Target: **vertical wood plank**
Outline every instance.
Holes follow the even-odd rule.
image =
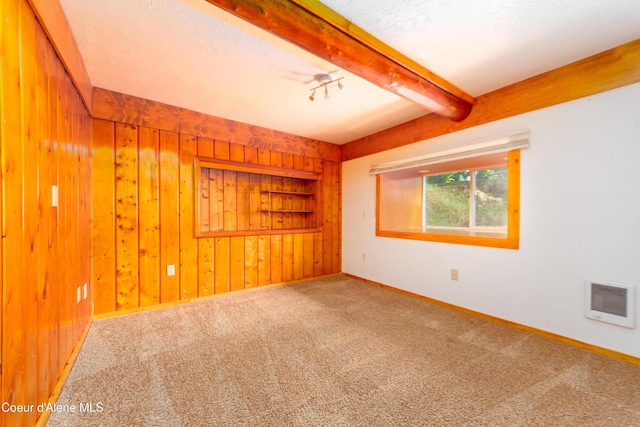
[[[294,234],[283,234],[282,237],[282,282],[288,282],[294,280]]]
[[[221,170],[209,169],[209,219],[209,225],[210,231],[220,231],[224,230],[224,193],[225,189],[224,182],[224,171]]]
[[[214,238],[200,238],[198,241],[198,296],[208,296],[213,294],[214,290]],[[197,141],[197,154],[201,157],[214,158],[214,148],[213,139],[207,138],[199,137]],[[209,231],[209,200],[201,202],[201,223],[206,221],[206,231]],[[201,173],[201,186],[206,185],[208,195],[209,175]]]
[[[245,267],[244,262],[245,248],[244,246],[245,238],[241,236],[238,236],[229,238],[230,252],[230,288],[232,291],[244,289],[244,275]]]
[[[25,297],[23,287],[23,246],[22,219],[23,215],[22,198],[23,151],[22,109],[20,92],[21,82],[19,56],[19,10],[17,1],[2,2],[2,14],[3,36],[0,41],[2,50],[2,105],[13,105],[15,108],[1,108],[2,120],[0,130],[2,134],[2,148],[3,214],[3,265],[12,268],[4,268],[3,272],[2,377],[2,402],[10,402],[14,404],[24,404],[22,365],[24,357],[23,301]],[[5,425],[22,425],[24,420],[23,413],[0,413]]]
[[[238,173],[234,171],[223,171],[224,192],[223,199],[223,230],[228,231],[233,231],[237,230],[237,175]]]
[[[238,172],[236,178],[237,185],[236,190],[236,203],[237,221],[236,225],[238,230],[246,231],[250,229],[250,205],[251,191],[250,176],[255,174],[244,173]]]
[[[265,197],[262,192],[266,191],[271,189],[272,180],[270,176],[266,175],[260,175],[260,183],[261,199],[260,201],[262,210],[262,197]],[[271,158],[270,151],[265,149],[260,148],[258,151],[258,165],[271,165]],[[267,212],[262,211],[260,214],[260,229],[270,230],[272,227],[271,215]]]
[[[315,277],[323,275],[323,246],[324,240],[323,235],[324,229],[323,232],[314,233],[314,262],[313,273]],[[312,216],[312,220],[316,226],[323,226],[321,221],[322,215],[322,205],[323,207],[322,199],[323,195],[322,186],[323,180],[315,183],[316,193],[315,207],[316,211]],[[314,164],[314,171],[322,173],[323,169],[323,160],[319,159],[315,159]]]
[[[323,202],[322,207],[323,211],[322,215],[324,240],[323,241],[323,274],[330,274],[334,271],[332,265],[333,259],[332,255],[333,241],[338,236],[334,236],[334,227],[332,223],[332,204],[333,200],[332,196],[333,170],[333,162],[325,161],[323,164],[323,169],[322,192]]]
[[[58,107],[57,111],[57,143],[56,147],[58,164],[56,183],[58,187],[58,206],[57,210],[58,222],[57,232],[59,245],[56,262],[60,267],[58,273],[59,299],[59,320],[57,325],[59,331],[58,370],[62,370],[70,352],[69,345],[70,341],[69,330],[71,325],[70,316],[71,302],[69,296],[73,294],[69,278],[69,270],[66,264],[67,257],[65,255],[69,253],[68,229],[67,212],[68,182],[67,178],[68,166],[68,125],[69,113],[66,109],[66,103],[65,73],[61,64],[56,62],[56,86]]]
[[[304,235],[300,233],[293,234],[293,279],[298,280],[302,279],[304,275]]]
[[[215,238],[214,248],[215,254],[214,289],[215,287],[214,293],[217,294],[224,293],[230,291],[230,278],[231,280],[230,271],[230,242],[228,237]]]
[[[170,132],[160,131],[160,237],[161,251],[160,255],[161,263],[160,299],[161,303],[176,301],[179,297],[179,202],[179,176],[178,135]],[[168,265],[173,265],[176,270],[176,276],[167,276],[167,269]]]
[[[341,223],[342,212],[341,207],[341,165],[337,163],[333,162],[332,173],[331,178],[332,182],[331,191],[331,223],[333,228],[332,233],[332,268],[331,273],[337,273],[341,272],[341,242],[342,244],[341,232],[342,228]]]
[[[267,235],[258,236],[258,286],[266,285],[271,283],[271,236]]]
[[[304,233],[303,236],[303,278],[309,278],[313,277],[314,273],[314,233]]]
[[[54,207],[49,203],[50,228],[48,242],[49,248],[47,255],[46,262],[50,266],[48,291],[47,296],[50,311],[48,316],[50,349],[49,358],[49,369],[51,373],[51,391],[57,378],[55,374],[63,363],[60,359],[60,302],[62,298],[60,282],[60,267],[58,261],[59,244],[58,231],[59,226],[58,213],[59,208]],[[58,159],[59,155],[58,128],[58,73],[60,69],[57,65],[58,59],[52,47],[48,45],[47,54],[48,74],[47,79],[49,95],[48,115],[49,129],[48,142],[49,140],[48,163],[49,170],[47,186],[58,185]],[[112,252],[113,263],[111,271],[114,277],[112,284],[113,288],[113,306],[115,310],[115,248]],[[115,233],[114,225],[111,223],[110,232]],[[113,174],[112,176],[111,187],[113,192]],[[111,242],[115,242],[115,235]],[[112,145],[114,137],[112,133]]]
[[[139,267],[138,214],[137,210],[138,206],[137,182],[138,174],[138,132],[137,127],[123,124],[116,124],[116,138],[115,142],[116,154],[116,163],[115,167],[116,181],[115,191],[116,197],[116,260],[117,264],[116,279],[116,287],[117,293],[116,306],[117,310],[134,308],[139,306],[139,290],[138,271]]]
[[[250,288],[258,286],[258,236],[246,236],[244,243],[244,280],[245,288]]]
[[[139,304],[141,307],[155,305],[160,303],[160,204],[159,145],[159,130],[139,127],[139,153],[140,159],[138,184],[139,189],[139,262],[140,298]]]
[[[50,326],[53,322],[51,313],[53,307],[49,298],[51,286],[50,280],[51,266],[48,261],[50,249],[49,244],[51,240],[51,190],[49,182],[49,155],[50,146],[49,112],[48,51],[48,42],[42,29],[38,26],[37,43],[37,104],[39,133],[37,146],[38,192],[38,229],[37,256],[39,260],[37,267],[38,287],[37,292],[38,332],[38,401],[45,401],[54,384],[56,373],[51,371],[50,361],[51,347]],[[2,316],[0,312],[0,325],[2,322]]]
[[[282,213],[271,213],[271,228],[278,230],[284,228],[284,217]],[[283,168],[283,157],[282,153],[272,151],[270,161],[271,166]],[[282,177],[271,177],[271,190],[278,191],[282,191],[284,188]],[[279,209],[283,209],[283,195],[274,194],[272,197],[272,204],[271,209],[277,210]]]
[[[179,202],[180,206],[180,275],[180,299],[196,298],[198,289],[197,254],[198,246],[195,238],[194,225],[194,206],[195,202],[194,185],[194,158],[197,150],[195,137],[184,135],[180,135],[180,168],[179,172],[180,176]]]
[[[112,312],[116,310],[116,302],[115,213],[115,123],[108,121],[93,119],[93,144],[91,164],[92,172],[92,261],[92,286],[94,293],[94,310],[96,314]]]
[[[38,234],[38,172],[36,160],[39,140],[38,106],[36,98],[37,78],[35,17],[28,7],[23,7],[21,11],[21,78],[22,103],[23,117],[22,123],[23,129],[22,141],[24,145],[23,154],[24,166],[22,180],[24,246],[18,250],[22,249],[25,268],[22,285],[25,297],[23,309],[24,353],[23,365],[24,403],[29,404],[38,404],[39,381],[38,372],[39,353],[42,349],[38,349],[38,276],[38,258],[36,254]],[[38,413],[30,410],[24,414],[25,423],[29,425],[34,424]]]

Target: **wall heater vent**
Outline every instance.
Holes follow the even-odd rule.
[[[585,284],[585,316],[589,318],[629,328],[635,328],[635,289],[633,285],[586,279]]]

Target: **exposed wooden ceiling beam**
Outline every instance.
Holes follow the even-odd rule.
[[[464,98],[454,94],[455,90],[446,90],[443,79],[438,78],[436,83],[415,70],[417,65],[414,61],[409,65],[402,64],[403,56],[327,8],[314,1],[278,0],[207,0],[208,2],[277,36],[368,81],[418,104],[439,115],[455,121],[461,121],[469,115],[472,105],[467,94]]]

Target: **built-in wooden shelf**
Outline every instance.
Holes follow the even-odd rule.
[[[318,192],[320,173],[309,171],[248,164],[223,160],[196,158],[195,164],[197,192],[196,203],[196,237],[205,237],[315,232],[319,231],[321,222],[319,205],[320,199]]]

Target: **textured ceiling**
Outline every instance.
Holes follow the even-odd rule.
[[[92,85],[221,117],[339,144],[347,142],[426,114],[427,110],[375,86],[236,18],[201,0],[60,0],[88,71]],[[640,1],[636,0],[482,0],[395,0],[323,0],[325,4],[370,33],[473,96],[485,93],[630,41],[640,38]],[[314,103],[308,99],[315,75],[324,73],[343,78],[346,91],[331,90],[329,100],[319,93]]]

